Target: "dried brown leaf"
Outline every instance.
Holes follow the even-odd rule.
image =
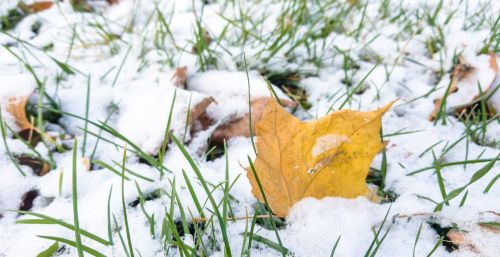
[[[203,29],[203,40],[202,44],[206,45],[206,46],[210,45],[213,41],[213,39],[210,35],[206,29]],[[197,44],[194,44],[192,48],[192,52],[193,54],[197,54],[201,52],[203,50],[198,48],[201,47]]]
[[[31,12],[36,13],[42,11],[43,11],[52,7],[53,6],[53,2],[51,1],[37,1],[32,4],[28,5],[28,6],[31,11]]]
[[[184,89],[186,88],[187,74],[187,66],[182,66],[184,67],[180,67],[176,68],[176,69],[172,77],[171,76],[171,81],[173,81],[173,84],[177,87]]]
[[[29,97],[27,96],[22,96],[24,97],[19,97],[11,98],[9,99],[7,107],[7,111],[14,117],[16,123],[21,130],[32,129],[34,127],[31,123],[27,117],[26,112],[26,105]]]
[[[50,172],[50,167],[47,163],[42,160],[28,156],[19,156],[21,157],[16,157],[19,163],[19,164],[29,166],[37,176],[43,176]]]
[[[207,109],[209,105],[215,102],[214,98],[210,97],[206,97],[191,109],[189,119],[189,123],[192,125],[195,121],[200,119],[200,117],[204,115],[206,113],[206,109]]]
[[[216,128],[212,135],[211,140],[215,145],[222,145],[225,140],[229,140],[231,138],[240,136],[249,137],[250,135],[250,114],[247,113],[242,117],[233,120]],[[268,97],[259,97],[251,100],[251,114],[252,118],[251,125],[252,131],[255,132],[255,124],[261,120],[265,107],[270,101],[275,101]],[[296,107],[296,103],[292,101],[284,99],[280,99],[282,104],[287,107],[292,108]]]
[[[33,189],[23,194],[19,208],[19,210],[24,211],[29,211],[33,206],[34,199],[39,196],[39,191],[35,189]]]
[[[458,94],[461,92],[460,87],[477,87],[479,82],[477,80],[479,79],[470,79],[477,72],[477,68],[468,63],[462,55],[458,57],[459,62],[453,69],[451,76],[451,83],[447,93],[448,96],[454,94]],[[479,95],[475,96],[470,96],[470,101],[462,103],[460,106],[455,106],[454,112],[457,114],[464,112],[467,108],[474,104],[480,96]],[[495,54],[491,53],[489,56],[489,67],[494,73],[497,77],[499,70]],[[429,115],[429,120],[434,120],[437,116],[441,106],[442,98],[438,98],[434,100],[434,108],[430,116]],[[495,79],[493,79],[482,92],[486,92],[491,89]],[[468,80],[472,80],[468,83],[458,84],[460,83]],[[494,106],[492,109],[496,109]]]
[[[22,97],[16,97],[9,99],[7,107],[7,111],[14,117],[16,125],[21,129],[17,133],[19,136],[28,142],[34,147],[42,140],[42,136],[39,131],[29,120],[26,114],[26,106],[29,96],[24,96]]]

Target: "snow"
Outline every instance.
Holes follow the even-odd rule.
[[[208,115],[215,120],[222,120],[227,119],[228,114],[233,118],[242,116],[248,112],[249,87],[250,89],[250,99],[261,97],[268,97],[272,92],[263,78],[257,72],[252,72],[248,74],[248,80],[246,72],[236,71],[209,71],[198,74],[190,78],[188,89],[200,92],[214,97],[218,105],[212,105],[208,110]],[[272,86],[278,97],[285,98],[286,96],[278,87]]]
[[[135,83],[127,89],[123,96],[117,96],[117,99],[121,99],[119,104],[120,116],[117,121],[117,129],[125,136],[135,142],[139,142],[139,147],[150,153],[156,153],[158,146],[162,143],[170,114],[170,111],[172,111],[171,128],[176,136],[182,138],[185,130],[187,115],[189,108],[195,106],[206,97],[200,93],[181,90],[176,91],[173,85],[169,87],[155,85],[148,88],[149,81],[141,81]],[[176,98],[172,110],[171,109],[174,93]]]
[[[350,140],[347,136],[343,135],[329,134],[327,134],[317,138],[315,143],[311,151],[311,154],[314,158],[322,154],[338,147],[342,144],[344,143],[348,143],[351,141]]]
[[[381,19],[384,1],[369,1],[364,19],[362,6],[343,16],[339,12],[348,5],[342,1],[321,9],[320,1],[306,1],[309,14],[324,12],[320,23],[295,26],[297,16],[282,16],[288,1],[204,1],[166,0],[144,1],[122,0],[110,6],[103,1],[93,0],[94,12],[75,12],[68,1],[59,1],[53,8],[26,16],[14,29],[0,35],[0,59],[0,108],[6,125],[16,130],[15,120],[6,110],[9,98],[31,96],[37,100],[37,78],[62,111],[78,116],[62,115],[57,124],[44,124],[59,144],[71,148],[74,138],[78,139],[77,168],[79,221],[82,228],[108,240],[108,197],[111,191],[109,208],[118,225],[111,221],[113,246],[106,246],[83,236],[83,244],[109,256],[126,256],[120,242],[120,235],[125,237],[121,177],[95,163],[89,172],[84,162],[89,160],[105,162],[120,173],[124,149],[127,148],[126,168],[147,178],[142,179],[126,171],[123,192],[133,247],[142,256],[181,256],[179,248],[165,243],[160,236],[165,217],[173,204],[173,219],[178,222],[184,214],[188,219],[201,217],[185,177],[189,180],[206,216],[214,211],[200,182],[182,151],[171,141],[162,160],[162,173],[137,155],[137,148],[159,160],[158,155],[170,119],[170,129],[193,158],[217,203],[224,197],[224,182],[230,183],[230,210],[234,217],[253,217],[256,203],[247,175],[248,158],[255,159],[251,138],[238,137],[228,140],[226,155],[207,160],[210,136],[216,127],[248,114],[249,101],[276,93],[279,98],[289,99],[282,85],[266,83],[265,74],[297,72],[301,77],[297,87],[305,91],[310,109],[297,108],[293,114],[304,121],[314,120],[340,108],[368,111],[400,99],[383,117],[383,131],[386,148],[387,172],[384,189],[398,195],[393,203],[374,203],[363,197],[352,199],[329,197],[322,199],[307,198],[296,204],[286,218],[286,225],[278,231],[283,245],[296,257],[329,256],[335,242],[340,237],[335,256],[363,256],[374,238],[373,231],[381,228],[381,235],[388,234],[378,250],[377,256],[414,256],[427,256],[440,237],[430,223],[462,230],[484,257],[498,256],[500,235],[477,225],[481,222],[498,222],[500,187],[498,182],[485,190],[500,172],[498,163],[481,179],[467,187],[467,200],[460,206],[464,192],[444,205],[442,211],[434,213],[435,203],[443,200],[433,164],[433,153],[444,163],[499,158],[500,123],[496,119],[486,125],[483,144],[480,124],[469,126],[450,114],[445,124],[428,121],[434,107],[434,100],[443,96],[450,81],[454,56],[459,53],[475,68],[471,77],[459,83],[460,90],[448,98],[448,108],[474,100],[478,94],[477,81],[484,89],[497,87],[500,79],[489,65],[489,55],[477,55],[491,34],[490,20],[495,20],[500,10],[499,1],[471,1],[445,0],[436,18],[440,28],[429,25],[423,13],[427,9],[432,14],[440,1],[407,1],[387,5],[389,19]],[[34,225],[16,224],[16,220],[34,218],[9,211],[18,209],[25,193],[34,189],[40,191],[31,210],[73,224],[72,181],[72,149],[63,151],[50,144],[39,143],[35,149],[44,159],[54,161],[55,167],[44,177],[37,177],[28,166],[20,166],[27,176],[22,176],[12,162],[2,139],[0,147],[0,257],[35,256],[53,243],[37,235],[54,236],[74,240],[74,232],[58,225]],[[474,173],[487,163],[483,162],[440,167],[446,192],[467,185]],[[251,218],[226,222],[231,251],[236,257],[247,248]],[[189,117],[191,108],[211,96],[215,101],[206,108],[206,114],[214,123],[192,135]],[[208,251],[209,256],[225,256],[219,222],[215,219],[204,238],[205,243],[215,242]],[[314,158],[348,140],[345,136],[328,134],[319,138],[311,153]],[[140,207],[128,205],[139,198],[136,182],[145,195],[160,190],[160,197],[144,202],[144,210],[154,215],[155,233],[151,235],[148,221]],[[193,49],[198,21],[214,40],[200,56]],[[36,154],[7,129],[6,143],[11,154]],[[275,250],[254,239],[249,257],[282,256]],[[479,256],[465,247],[449,252],[440,244],[432,256],[447,257]],[[176,87],[171,79],[177,67],[187,67],[187,88]],[[277,243],[275,232],[257,224],[253,233]],[[285,43],[273,41],[280,36],[278,26],[287,26],[296,36]],[[18,1],[0,1],[0,16],[5,15]],[[428,52],[430,39],[438,39],[445,43],[435,53]],[[181,237],[184,244],[195,247],[198,238],[189,234]],[[77,256],[75,248],[67,246],[56,256]],[[383,159],[379,153],[370,166],[379,170]],[[74,74],[67,74],[54,60],[67,63]],[[500,103],[499,89],[489,100],[496,106]],[[468,129],[475,129],[477,138],[463,137]],[[328,35],[310,34],[330,29],[325,23],[334,27]],[[88,125],[81,118],[86,116],[87,96],[89,100]],[[100,128],[104,123],[117,133],[109,133]],[[38,33],[31,30],[36,21],[42,24]],[[174,188],[179,200],[170,199]],[[415,248],[416,235],[421,225],[421,232]],[[265,35],[265,39],[257,39],[255,35]],[[307,38],[306,44],[295,44]],[[336,17],[345,21],[339,25]],[[408,174],[430,167],[413,175]],[[253,20],[240,19],[242,15]]]

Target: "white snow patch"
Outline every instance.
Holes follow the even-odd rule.
[[[336,148],[345,143],[349,143],[351,141],[348,136],[342,135],[332,134],[328,134],[317,138],[315,144],[312,149],[311,153],[313,157],[316,157],[324,153]]]

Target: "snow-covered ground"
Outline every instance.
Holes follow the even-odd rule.
[[[235,256],[281,256],[279,249],[286,249],[291,256],[329,256],[340,235],[334,256],[365,256],[370,246],[377,256],[499,256],[500,189],[499,184],[500,164],[496,163],[482,178],[469,184],[474,173],[499,156],[500,122],[495,114],[475,122],[463,121],[450,111],[435,122],[428,120],[435,107],[434,101],[444,97],[459,55],[472,67],[474,88],[449,95],[449,106],[465,105],[480,93],[477,86],[493,90],[495,73],[489,61],[499,54],[500,2],[459,0],[377,1],[256,0],[252,1],[228,0],[213,1],[187,0],[121,0],[112,5],[96,0],[89,2],[93,12],[75,12],[68,1],[58,2],[47,10],[27,15],[13,29],[0,32],[0,102],[7,136],[0,144],[0,256],[11,257],[35,256],[55,242],[39,236],[52,236],[75,241],[75,231],[56,224],[15,224],[19,220],[36,218],[6,210],[18,210],[27,191],[38,191],[31,210],[74,225],[72,170],[74,137],[78,139],[76,166],[79,227],[115,244],[108,246],[82,234],[82,244],[108,256],[185,256],[191,246],[201,256],[226,256],[222,231],[206,192],[189,162],[173,141],[169,143],[162,159],[157,157],[168,128],[182,142],[196,163],[216,203],[229,201],[230,217],[243,218],[224,222],[231,254]],[[314,120],[338,109],[371,110],[399,99],[383,119],[383,139],[387,141],[385,159],[380,153],[371,165],[374,171],[386,169],[385,187],[378,192],[388,198],[386,203],[374,203],[363,197],[352,199],[335,198],[305,199],[295,205],[278,230],[269,229],[268,220],[251,226],[257,203],[246,175],[247,157],[255,158],[251,138],[234,136],[227,143],[227,158],[209,153],[208,143],[215,128],[248,114],[250,100],[271,96],[265,77],[269,79],[280,98],[301,97],[302,106],[294,109],[293,114],[303,120]],[[12,114],[7,111],[10,100],[30,96],[35,124],[55,138],[55,142],[38,143],[33,149],[13,135],[20,128]],[[50,172],[43,176],[36,176],[30,167],[21,165],[24,177],[11,159],[26,153],[52,163]],[[63,116],[54,121],[35,115],[50,112],[37,106],[48,101],[46,97],[38,101],[42,91],[56,102]],[[204,115],[213,121],[208,127],[192,121],[195,105],[209,103]],[[445,194],[464,186],[468,186],[439,211],[434,210]],[[126,172],[123,194],[127,215],[125,220],[122,202],[121,165],[125,144],[127,149]],[[5,17],[18,4],[18,0],[2,0],[0,4],[0,17]],[[55,256],[77,256],[76,248],[61,243]],[[187,224],[181,222],[201,217],[196,204],[201,204],[209,221]],[[459,249],[448,250],[449,230],[465,238],[452,243]],[[167,232],[170,222],[178,224],[180,240]],[[178,73],[180,67],[186,67],[186,87]],[[183,232],[203,223],[200,231]],[[139,189],[146,195],[141,209]],[[229,193],[224,193],[227,181],[231,186]],[[194,202],[191,189],[199,200]]]

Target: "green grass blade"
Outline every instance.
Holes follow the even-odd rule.
[[[208,186],[200,171],[198,167],[183,145],[176,137],[172,135],[172,137],[178,147],[181,151],[184,156],[189,163],[198,178],[208,197],[211,203],[220,225],[221,231],[223,237],[224,245],[224,250],[225,256],[232,257],[228,236],[226,230],[226,224],[223,218],[213,197],[210,193]]]
[[[126,234],[130,257],[134,257],[134,253],[130,233],[126,208],[126,206],[124,194],[124,187],[125,177],[124,173],[125,173],[126,152],[126,147],[125,146],[123,154],[122,166],[122,170],[121,191],[121,197],[123,214]]]
[[[46,239],[51,240],[62,243],[72,246],[76,248],[77,247],[77,243],[74,241],[68,239],[57,237],[50,236],[46,236],[38,235],[38,237]],[[94,249],[86,246],[85,245],[81,245],[81,249],[85,252],[86,252],[96,257],[105,257],[107,256]]]
[[[183,175],[186,185],[191,196],[199,214],[202,217],[200,218],[204,218],[206,217],[200,203],[198,198],[190,181],[185,171],[183,169],[182,171]]]
[[[257,183],[261,194],[262,194],[264,201],[265,207],[266,205],[267,210],[271,210],[271,209],[268,203],[263,187],[257,174],[256,171],[255,167],[252,161],[248,155],[247,157],[250,167],[250,168]],[[279,244],[281,247],[286,249],[283,245],[275,224],[274,219],[274,218],[271,212],[269,211],[269,218]],[[283,257],[285,256],[282,251]]]
[[[36,257],[50,257],[54,256],[55,252],[57,252],[59,248],[59,244],[57,241],[55,242],[45,250],[39,253]]]
[[[420,238],[421,232],[423,227],[423,223],[421,223],[417,232],[417,234],[414,242],[413,251],[413,255],[411,256],[415,257],[415,253],[417,244]]]
[[[266,238],[256,234],[253,235],[253,240],[264,244],[270,248],[279,252],[284,256],[286,256],[290,251],[286,248],[282,246],[278,243],[272,241]]]
[[[64,63],[52,57],[51,58],[59,67],[65,73],[69,75],[74,75],[75,73],[71,67],[66,63]]]
[[[93,160],[93,164],[94,163],[105,168],[109,170],[115,174],[123,178],[128,181],[130,180],[130,178],[123,174],[118,171],[109,165],[99,160]]]
[[[2,115],[2,111],[0,106],[0,128],[2,139],[3,140],[7,155],[16,168],[22,175],[22,176],[26,176],[26,175],[22,170],[17,161],[14,157],[10,150],[6,140],[7,133],[6,132],[4,120]]]
[[[86,101],[84,127],[83,133],[84,133],[83,137],[82,152],[82,157],[85,157],[86,144],[87,140],[88,122],[89,113],[90,99],[90,89],[91,77],[92,76],[88,75],[87,89],[86,94]]]
[[[470,185],[474,183],[480,179],[484,176],[493,168],[495,164],[498,159],[498,155],[497,157],[493,159],[487,164],[473,174],[469,182],[465,185],[461,187],[455,189],[448,193],[441,203],[440,203],[435,207],[434,211],[440,211],[442,208],[444,203],[449,201],[453,199],[459,195]]]
[[[486,187],[483,192],[485,194],[489,192],[489,191],[496,182],[500,177],[500,174],[497,174],[489,183]]]
[[[434,161],[434,164],[438,181],[438,183],[441,195],[443,200],[445,199],[447,194],[441,172],[441,168],[434,152],[433,150],[432,152],[433,157]],[[448,202],[445,202],[446,205],[449,205]]]
[[[432,249],[427,256],[427,257],[431,257],[437,249],[441,244],[444,238],[444,236],[441,236]]]
[[[341,238],[341,236],[340,234],[336,241],[334,245],[330,254],[330,257],[334,257],[336,250]]]
[[[28,211],[15,210],[11,210],[14,212],[20,213],[22,214],[34,216],[42,219],[46,221],[46,223],[42,223],[42,222],[36,224],[56,224],[64,227],[74,231],[75,229],[76,228],[72,225],[61,220],[57,219],[51,217],[46,215]],[[108,241],[100,237],[85,230],[81,229],[80,230],[80,234],[89,238],[106,246],[110,244]]]
[[[120,242],[126,256],[129,257],[131,257],[130,256],[129,252],[122,235],[119,229],[118,232],[117,231],[120,241]],[[113,220],[116,228],[120,228],[117,221],[116,222],[116,218],[113,213]]]
[[[107,226],[108,238],[110,245],[113,245],[113,240],[111,222],[111,198],[113,186],[111,184],[110,190],[108,195],[107,208]]]
[[[78,201],[77,188],[77,147],[78,143],[77,142],[77,138],[75,138],[73,145],[73,149],[72,172],[72,198],[73,208],[74,226],[75,238],[76,246],[78,254],[79,257],[84,257],[83,250],[81,239],[81,235],[79,223],[78,210],[78,204],[77,199]]]
[[[53,222],[48,220],[42,219],[22,219],[20,220],[16,220],[16,224],[41,224],[45,225],[52,224],[57,224]]]
[[[369,247],[365,253],[364,257],[368,257],[372,253],[372,249],[375,244],[378,240],[378,237],[386,221],[392,207],[392,205],[391,204],[387,211],[383,220],[379,228],[375,234],[374,238],[371,243]]]

